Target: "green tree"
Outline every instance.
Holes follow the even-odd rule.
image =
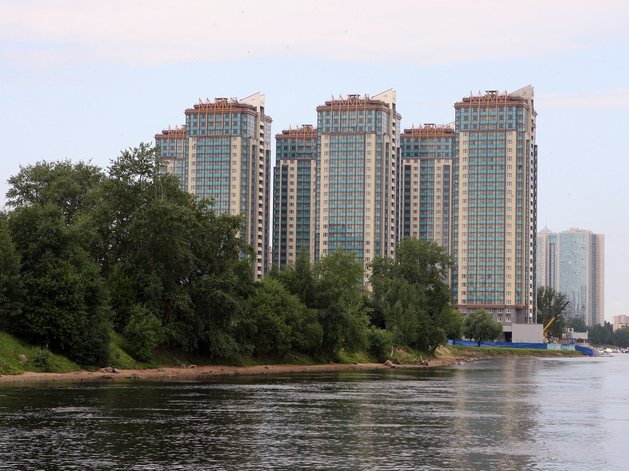
[[[291,294],[297,295],[302,302],[310,308],[313,308],[315,303],[316,285],[317,280],[315,276],[313,267],[310,261],[310,256],[307,250],[301,250],[294,264],[288,265],[284,270],[280,271],[276,269],[272,270],[269,276],[279,280]]]
[[[492,315],[487,311],[483,309],[478,309],[467,315],[463,324],[463,335],[467,338],[474,339],[480,347],[483,342],[492,341],[499,337],[503,331],[501,323],[493,321]]]
[[[13,319],[12,329],[37,344],[46,345],[66,353],[75,361],[86,366],[104,363],[108,357],[109,334],[109,315],[108,294],[98,268],[84,248],[85,239],[83,228],[78,224],[67,225],[62,210],[50,203],[43,205],[22,206],[10,213],[9,226],[16,248],[22,259],[21,276],[25,292],[20,315]]]
[[[554,316],[557,316],[546,332],[547,336],[549,336],[561,338],[566,326],[563,314],[559,314],[566,301],[566,296],[550,287],[543,286],[538,288],[537,295],[537,322],[546,326]]]
[[[112,318],[113,327],[118,333],[123,333],[130,319],[133,306],[137,303],[138,297],[138,283],[134,271],[128,268],[125,269],[124,264],[120,263],[113,266],[109,273],[107,280],[107,287],[110,294],[110,301],[113,313]]]
[[[9,329],[13,320],[21,314],[21,307],[23,292],[23,287],[20,272],[20,258],[12,241],[6,216],[0,214],[0,329]]]
[[[393,334],[385,329],[381,329],[371,325],[368,336],[369,338],[369,346],[368,350],[378,361],[383,362],[390,358],[395,344],[395,342]]]
[[[371,281],[373,288],[372,305],[374,309],[373,323],[381,328],[385,324],[388,329],[404,330],[410,329],[407,339],[411,342],[408,346],[415,346],[421,349],[428,349],[433,352],[447,341],[447,332],[453,328],[451,313],[451,292],[447,282],[448,272],[453,263],[451,258],[439,244],[414,238],[404,239],[398,246],[394,258],[377,258],[371,263],[372,273]],[[409,290],[413,290],[414,294],[410,294]]]
[[[252,250],[244,238],[239,237],[243,221],[241,217],[215,214],[210,201],[197,199],[180,188],[178,177],[161,173],[162,162],[158,149],[142,143],[137,148],[126,150],[109,166],[108,177],[99,188],[99,206],[92,216],[97,230],[99,243],[94,246],[94,257],[100,262],[112,288],[123,288],[112,297],[117,329],[122,328],[129,317],[130,305],[139,304],[150,310],[162,323],[167,342],[172,346],[189,351],[201,349],[218,356],[229,356],[240,349],[234,337],[235,328],[247,297],[253,292],[251,261]]]
[[[342,349],[351,352],[365,348],[367,344],[367,331],[369,324],[369,309],[365,303],[366,289],[362,284],[364,270],[362,262],[352,253],[347,253],[342,250],[338,250],[316,262],[313,272],[316,278],[316,287],[313,303],[319,314],[319,321],[323,329],[323,337],[320,355],[325,358],[332,358]]]
[[[588,335],[589,343],[596,346],[611,345],[613,344],[613,327],[609,322],[605,321],[603,325],[598,324],[588,329]]]
[[[24,167],[20,166],[20,172],[16,175],[11,177],[8,182],[10,187],[6,195],[8,206],[13,208],[37,205],[43,206],[49,204],[59,208],[66,223],[70,223],[76,214],[94,209],[97,201],[94,193],[105,178],[103,171],[99,167],[83,162],[74,164],[67,160],[66,161],[50,162],[43,161]]]
[[[623,326],[615,331],[613,334],[613,343],[617,346],[623,348],[629,348],[629,327]]]
[[[448,312],[444,313],[441,317],[442,322],[442,326],[446,334],[448,340],[452,340],[456,342],[456,340],[460,340],[462,337],[462,333],[464,318],[463,314],[458,310],[453,307]]]
[[[392,334],[396,348],[408,346],[422,350],[429,349],[429,333],[430,319],[423,308],[423,300],[420,292],[405,279],[395,279],[389,285],[389,290],[386,294],[383,307],[386,329]]]
[[[567,327],[574,329],[575,332],[585,332],[589,331],[583,319],[578,317],[573,317],[568,320],[566,324]]]
[[[131,355],[141,361],[149,361],[152,357],[155,349],[160,345],[164,338],[163,330],[161,323],[153,313],[142,306],[135,304],[130,308],[130,319],[124,331],[124,336],[127,343],[126,347]]]
[[[247,329],[249,333],[245,342],[253,344],[255,354],[284,356],[293,346],[295,342],[295,331],[300,328],[305,313],[307,309],[297,296],[290,294],[279,281],[266,277],[259,283],[255,293],[247,300],[245,308],[245,318],[251,322],[251,327]]]

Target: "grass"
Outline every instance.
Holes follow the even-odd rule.
[[[25,371],[42,372],[48,371],[51,372],[63,373],[75,371],[80,371],[80,366],[61,355],[54,354],[51,356],[48,368],[34,366],[30,361],[25,364],[20,360],[19,355],[25,355],[28,359],[32,359],[34,351],[34,346],[11,335],[5,332],[0,331],[0,374],[13,375],[21,374]]]
[[[319,359],[295,352],[288,352],[282,357],[256,357],[236,356],[221,359],[203,355],[160,349],[156,352],[152,360],[148,362],[137,361],[124,350],[124,339],[120,334],[112,333],[110,347],[110,366],[121,369],[136,369],[141,370],[167,366],[180,367],[191,364],[200,365],[245,366],[281,364],[312,365],[322,363]],[[434,356],[408,348],[394,350],[390,360],[397,364],[411,364],[418,361],[443,356],[464,357],[469,356],[510,357],[532,356],[549,357],[582,356],[581,352],[568,350],[551,350],[485,347],[480,348],[456,346],[441,346]],[[25,371],[42,372],[48,371],[61,373],[81,370],[79,365],[60,355],[53,354],[47,367],[37,367],[30,361],[25,364],[18,358],[21,353],[32,361],[35,351],[34,346],[7,333],[0,331],[0,375],[18,375]],[[366,352],[349,353],[342,350],[335,356],[334,361],[341,364],[376,363],[378,361]]]
[[[373,357],[366,353],[361,351],[361,352],[348,353],[342,350],[335,356],[335,362],[341,364],[347,364],[370,363],[375,363],[376,361]]]
[[[453,356],[486,355],[486,356],[505,357],[530,356],[545,357],[578,356],[584,356],[581,352],[574,350],[556,350],[534,349],[513,348],[491,347],[464,347],[455,345],[448,347]]]

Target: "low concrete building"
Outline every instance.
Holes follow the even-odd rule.
[[[520,324],[512,324],[509,326],[504,326],[505,333],[509,327],[511,330],[511,341],[517,343],[544,343],[543,330],[543,324],[522,323]]]
[[[629,327],[629,316],[625,315],[620,315],[618,316],[614,316],[613,329],[614,333],[617,329],[624,327]]]
[[[562,338],[566,343],[573,344],[588,344],[588,332],[576,332],[571,328],[567,328],[566,332],[563,334]]]

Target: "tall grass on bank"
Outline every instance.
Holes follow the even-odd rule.
[[[492,347],[466,347],[453,345],[448,347],[453,356],[480,356],[503,357],[513,357],[530,356],[541,357],[584,356],[581,352],[574,350],[557,350],[535,349],[514,348]]]
[[[52,372],[63,373],[75,371],[79,371],[80,367],[75,363],[60,355],[49,353],[45,346],[34,346],[29,344],[14,337],[7,333],[0,331],[0,374],[21,374],[25,371],[42,372]],[[24,364],[19,355],[23,355],[29,360]]]

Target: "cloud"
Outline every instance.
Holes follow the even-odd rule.
[[[256,0],[235,0],[230,2],[141,0],[112,0],[105,2],[70,0],[51,2],[47,0],[11,0],[2,2],[0,16],[1,60],[15,64],[48,67],[53,64],[108,62],[145,66],[202,61],[237,61],[252,58],[299,58],[380,63],[397,60],[423,66],[448,63],[545,55],[591,47],[595,44],[628,39],[629,2],[618,0],[602,1],[594,7],[585,2],[534,0],[524,3],[493,0],[448,0],[440,2],[349,0],[341,2],[315,0],[261,2]]]
[[[590,111],[617,109],[629,109],[629,89],[618,89],[610,91],[596,91],[587,93],[573,94],[538,94],[536,97],[535,108],[541,111],[549,110],[558,111],[573,111],[577,110]]]

